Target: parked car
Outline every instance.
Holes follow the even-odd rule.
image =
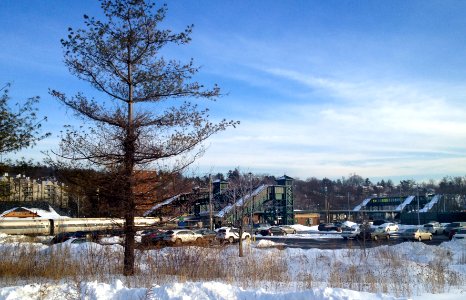
[[[380,226],[375,229],[375,230],[371,232],[371,239],[375,241],[382,239],[386,239],[387,240],[390,238],[389,231],[386,230],[386,227],[382,226]]]
[[[291,226],[287,225],[279,225],[279,227],[283,229],[287,234],[296,234],[296,229]]]
[[[407,240],[416,240],[420,241],[425,240],[432,240],[432,233],[428,231],[423,228],[410,228],[405,230],[402,234],[402,238],[406,241]]]
[[[378,228],[382,228],[387,232],[389,232],[398,231],[399,229],[398,225],[394,223],[383,223],[385,224],[381,224]]]
[[[227,241],[231,243],[236,242],[234,241],[239,241],[240,237],[238,228],[229,227],[227,228],[223,228],[217,231],[217,234],[216,239],[220,240],[221,241]],[[251,237],[250,233],[243,231],[242,235],[242,239],[244,240],[246,239],[250,239]]]
[[[466,227],[466,222],[453,222],[444,226],[444,235],[448,236],[450,240],[457,229],[464,227]]]
[[[215,240],[217,233],[216,231],[205,228],[201,229],[199,229],[194,231],[194,232],[202,235],[204,240],[207,241],[211,242]]]
[[[203,238],[201,234],[195,233],[194,231],[186,229],[180,229],[176,230],[170,230],[165,233],[164,240],[165,241],[179,245],[183,243],[196,242],[201,242]]]
[[[258,234],[261,230],[266,229],[272,226],[266,223],[258,223],[253,225],[254,231],[253,229],[254,234]]]
[[[456,228],[452,228],[449,233],[448,236],[449,240],[452,240],[453,236],[460,230],[466,228],[466,227],[454,227]]]
[[[379,226],[386,223],[390,223],[389,221],[382,219],[376,219],[378,220],[373,220],[372,223],[372,225],[377,226]]]
[[[466,228],[460,228],[462,229],[458,229],[453,236],[452,239],[466,239]]]
[[[55,244],[64,242],[72,238],[83,238],[89,240],[89,241],[94,240],[93,236],[95,235],[91,232],[83,231],[78,231],[76,232],[63,232],[56,235],[52,238],[51,243],[51,244]]]
[[[336,224],[332,223],[322,223],[318,225],[318,230],[321,231],[336,231],[340,232],[342,231],[341,226],[337,226]]]
[[[164,238],[167,231],[165,230],[160,229],[156,229],[154,230],[144,231],[142,236],[141,239],[141,243],[147,245],[158,245],[164,242]]]
[[[86,238],[71,238],[69,239],[62,244],[81,244],[89,242]]]
[[[345,240],[348,239],[355,239],[359,238],[360,233],[361,233],[359,225],[354,225],[350,227],[345,227],[342,231],[341,235]]]
[[[451,229],[455,227],[456,226],[452,223],[446,223],[448,224],[444,224],[443,229],[443,234],[446,236],[448,236]]]
[[[272,226],[266,229],[262,229],[259,233],[260,234],[263,236],[272,236],[287,235],[287,232],[282,228],[278,226]]]
[[[443,229],[438,222],[436,223],[432,223],[424,224],[423,226],[425,230],[430,232],[434,235],[436,235],[441,232],[443,231]]]

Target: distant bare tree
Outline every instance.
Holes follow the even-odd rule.
[[[234,208],[236,211],[236,224],[233,224],[238,227],[239,231],[239,257],[244,257],[243,244],[243,240],[242,238],[245,227],[248,223],[252,225],[251,203],[252,195],[252,173],[245,174],[241,174],[237,168],[237,175],[230,177],[229,183],[230,195],[234,204]]]
[[[147,0],[100,0],[106,22],[84,15],[85,29],[69,29],[68,37],[62,40],[65,62],[72,74],[89,83],[111,103],[107,105],[103,99],[96,100],[81,93],[71,97],[53,89],[50,93],[84,120],[93,124],[86,129],[68,127],[63,136],[59,156],[73,161],[110,169],[114,176],[113,183],[119,193],[115,195],[115,201],[122,202],[126,222],[125,235],[124,275],[134,275],[134,224],[136,169],[141,170],[156,162],[160,168],[170,165],[173,170],[179,171],[194,161],[203,152],[200,144],[212,135],[239,122],[223,120],[216,123],[209,122],[208,109],[201,109],[194,103],[195,99],[216,99],[220,92],[218,86],[208,89],[192,79],[199,69],[193,65],[192,60],[184,64],[174,60],[164,60],[160,51],[169,44],[182,45],[189,42],[192,26],[188,26],[183,32],[177,33],[158,27],[166,15],[166,5],[157,9],[154,3]],[[185,102],[166,101],[185,98]]]

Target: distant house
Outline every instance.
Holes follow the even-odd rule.
[[[0,214],[0,219],[7,219],[28,218],[52,219],[67,218],[67,216],[62,216],[57,213],[50,205],[48,210],[36,208],[17,207],[7,210]]]
[[[295,210],[294,213],[295,220],[295,224],[299,224],[303,225],[308,226],[318,225],[320,222],[320,215],[321,214],[312,212],[300,211]]]
[[[15,208],[5,212],[1,214],[0,215],[1,218],[36,218],[41,217],[39,214],[26,208],[20,207],[19,208]]]

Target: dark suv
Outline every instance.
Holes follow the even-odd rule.
[[[89,240],[93,240],[93,236],[94,236],[93,232],[78,231],[76,232],[65,232],[59,233],[51,239],[51,244],[55,244],[64,242],[72,238],[84,238]]]
[[[466,226],[466,222],[453,222],[449,224],[448,224],[445,226],[443,231],[446,236],[451,240],[452,236],[456,233],[457,229],[462,228],[460,227]]]
[[[274,236],[283,235],[287,235],[287,232],[282,228],[277,226],[273,226],[271,227],[266,229],[262,229],[259,233],[263,236]]]
[[[381,219],[376,219],[378,220],[374,220],[372,223],[372,225],[377,226],[379,226],[386,223],[390,223],[389,221]]]
[[[320,225],[319,223],[318,230],[321,231],[334,231],[341,232],[342,230],[341,226],[337,225],[339,224],[331,223],[321,223]]]

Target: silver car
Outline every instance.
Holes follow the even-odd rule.
[[[296,229],[291,226],[287,225],[280,225],[278,226],[284,230],[282,231],[284,231],[288,234],[296,234]]]
[[[432,240],[432,233],[428,231],[427,231],[423,228],[409,228],[411,229],[406,229],[402,234],[402,238],[405,240],[415,240],[419,241],[426,240]]]
[[[358,238],[360,233],[360,229],[359,225],[352,225],[354,226],[344,228],[341,234],[341,235],[345,240],[348,239],[354,239]]]
[[[436,234],[443,232],[443,229],[439,223],[427,223],[429,224],[424,224],[423,226],[426,231],[428,231],[434,235],[438,235]]]
[[[185,229],[182,229],[178,230],[170,230],[165,233],[164,240],[178,245],[184,243],[194,242],[198,242],[202,241],[203,237],[202,235],[194,232],[195,231]]]

